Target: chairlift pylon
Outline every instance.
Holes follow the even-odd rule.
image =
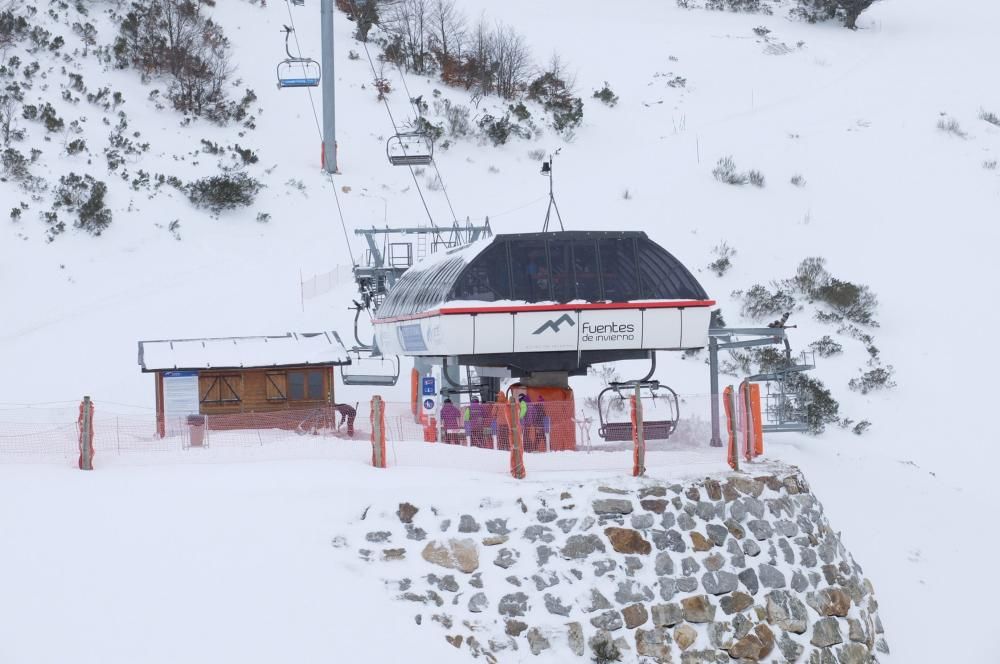
[[[433,142],[425,132],[415,131],[414,132],[398,133],[388,139],[386,146],[387,157],[390,163],[395,166],[419,166],[431,164],[433,157]]]
[[[282,26],[285,33],[285,46],[287,58],[278,63],[276,70],[278,89],[291,88],[314,87],[319,86],[321,78],[321,68],[319,63],[313,59],[294,56],[290,53],[289,38],[294,31],[290,26]]]

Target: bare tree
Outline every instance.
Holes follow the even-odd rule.
[[[498,24],[495,31],[492,60],[495,76],[496,93],[507,99],[515,98],[523,89],[527,79],[531,63],[530,55],[525,38],[510,26],[502,24]]]
[[[427,58],[429,54],[428,41],[431,25],[431,13],[428,0],[395,0],[387,5],[382,25],[393,39],[399,42],[402,46],[408,67],[418,73],[425,73],[428,65]]]
[[[16,128],[15,122],[20,111],[21,103],[14,95],[10,94],[0,95],[0,135],[2,135],[4,145],[9,145],[11,134]]]
[[[432,0],[430,37],[431,49],[437,56],[442,67],[459,59],[461,55],[465,37],[465,17],[456,6],[456,0]]]

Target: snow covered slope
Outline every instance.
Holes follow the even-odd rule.
[[[553,134],[496,148],[461,141],[438,156],[458,218],[489,219],[498,232],[540,230],[547,185],[530,150],[557,150],[557,198],[568,227],[644,229],[694,270],[706,266],[722,240],[738,250],[732,270],[721,280],[704,269],[698,276],[733,324],[740,321],[730,291],[790,275],[805,256],[824,256],[834,275],[871,286],[881,301],[875,337],[885,360],[896,368],[896,390],[860,396],[845,387],[867,358],[861,343],[848,340],[845,355],[822,363],[816,374],[836,390],[846,415],[875,422],[864,438],[833,430],[819,438],[775,437],[768,452],[801,466],[848,545],[878,585],[887,633],[902,662],[991,661],[985,643],[927,641],[937,624],[931,606],[968,604],[968,633],[988,634],[987,615],[952,576],[964,567],[964,535],[980,531],[984,509],[998,498],[991,475],[1000,458],[990,426],[992,374],[955,319],[985,331],[995,328],[1000,172],[982,164],[1000,158],[1000,129],[978,119],[980,108],[1000,112],[994,33],[1000,17],[997,3],[879,2],[862,17],[860,32],[772,17],[677,9],[673,3],[636,0],[624,8],[591,1],[464,0],[465,11],[509,22],[525,35],[540,63],[557,50],[573,68],[586,103],[584,124],[570,143]],[[83,131],[95,157],[62,155],[63,134],[47,140],[33,122],[21,151],[43,150],[32,172],[52,182],[71,170],[107,180],[114,221],[99,239],[71,229],[48,244],[38,206],[9,181],[0,183],[0,404],[71,402],[86,393],[101,401],[152,406],[152,379],[138,372],[135,341],[142,339],[348,329],[347,287],[300,309],[299,277],[351,262],[328,181],[317,169],[320,146],[307,92],[275,90],[272,69],[284,53],[279,27],[289,19],[283,2],[261,8],[236,0],[222,0],[212,12],[232,41],[241,79],[259,95],[257,128],[244,136],[200,121],[189,124],[148,98],[163,82],[142,83],[137,72],[107,70],[92,57],[65,62],[49,53],[37,55],[50,89],[35,88],[67,121],[88,115]],[[349,228],[382,223],[423,223],[424,213],[408,173],[384,163],[388,121],[375,99],[366,60],[349,60],[351,25],[337,14],[338,137],[342,175],[335,178]],[[267,185],[251,208],[213,218],[167,187],[154,200],[106,171],[101,150],[109,131],[92,105],[62,102],[56,81],[68,81],[61,68],[79,71],[91,90],[106,85],[123,93],[130,126],[151,148],[127,166],[187,180],[215,171],[216,158],[201,153],[201,139],[253,148],[260,158],[249,170]],[[707,392],[707,372],[699,361],[661,358],[660,376],[684,393]],[[765,189],[728,187],[711,178],[717,159],[731,155],[742,169],[757,168],[768,178]],[[318,52],[317,7],[293,8],[304,52]],[[791,338],[800,347],[832,331],[803,313]],[[463,105],[469,98],[434,81],[409,77],[410,91],[430,99],[434,88]],[[85,3],[104,45],[114,37],[104,2]],[[81,45],[68,26],[39,11],[37,22],[66,39],[68,52]],[[65,474],[25,474],[69,498]],[[620,97],[613,109],[588,98],[606,80]],[[428,192],[428,201],[439,224],[451,216],[440,192]],[[965,138],[935,128],[943,113],[961,123]],[[392,72],[394,112],[405,117],[408,105]],[[6,222],[6,211],[24,199],[31,207],[20,222]],[[29,534],[30,554],[58,544]],[[771,29],[768,41],[752,32],[759,25]],[[676,75],[686,78],[685,88],[666,85]],[[315,549],[312,568],[322,570],[323,556]],[[801,189],[788,183],[798,173],[807,181]],[[996,536],[987,531],[980,545],[996,545]],[[259,211],[272,215],[268,223],[254,221]],[[252,481],[255,495],[272,490]],[[166,227],[179,222],[178,241]]]

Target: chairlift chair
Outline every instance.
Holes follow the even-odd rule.
[[[294,29],[283,25],[285,34],[285,45],[287,58],[278,64],[276,70],[278,88],[292,88],[315,87],[319,86],[321,79],[321,68],[319,63],[313,59],[294,56],[290,52],[288,40]]]
[[[600,423],[598,434],[604,441],[615,442],[632,440],[633,434],[631,416],[623,421],[611,421],[613,403],[621,403],[628,404],[628,398],[634,395],[635,389],[638,385],[644,411],[643,430],[645,440],[666,440],[676,429],[679,419],[679,404],[676,392],[671,388],[656,381],[644,380],[611,384],[600,392],[598,399],[598,412]],[[628,414],[629,410],[627,405],[622,411]]]
[[[387,156],[390,163],[395,166],[419,166],[431,164],[433,157],[433,142],[425,132],[417,132],[399,133],[389,138],[386,147]]]
[[[363,355],[361,351],[356,351],[350,365],[341,365],[341,375],[343,384],[350,386],[393,386],[397,384],[400,373],[400,365],[398,357],[394,356],[389,357],[382,355]]]

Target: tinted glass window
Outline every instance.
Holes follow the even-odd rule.
[[[566,241],[550,240],[548,244],[553,298],[556,302],[565,303],[575,299],[575,291],[572,267],[572,245]]]
[[[516,240],[510,242],[511,265],[513,280],[513,299],[534,302],[546,301],[551,299],[549,288],[550,284],[550,278],[545,244],[544,240]]]
[[[288,398],[292,400],[305,400],[305,372],[289,372],[287,375]]]
[[[493,301],[510,299],[510,272],[507,255],[506,243],[496,243],[485,251],[466,268],[454,290],[453,298],[460,300]]]
[[[321,400],[325,398],[323,387],[323,376],[321,371],[314,370],[309,372],[308,373],[308,398],[314,400]]]
[[[593,241],[578,241],[573,243],[573,261],[576,292],[576,298],[592,302],[601,300],[600,284],[596,246]]]
[[[636,270],[635,245],[632,238],[601,239],[599,243],[600,253],[600,261],[605,299],[617,302],[624,302],[638,298],[639,289],[638,276]]]

